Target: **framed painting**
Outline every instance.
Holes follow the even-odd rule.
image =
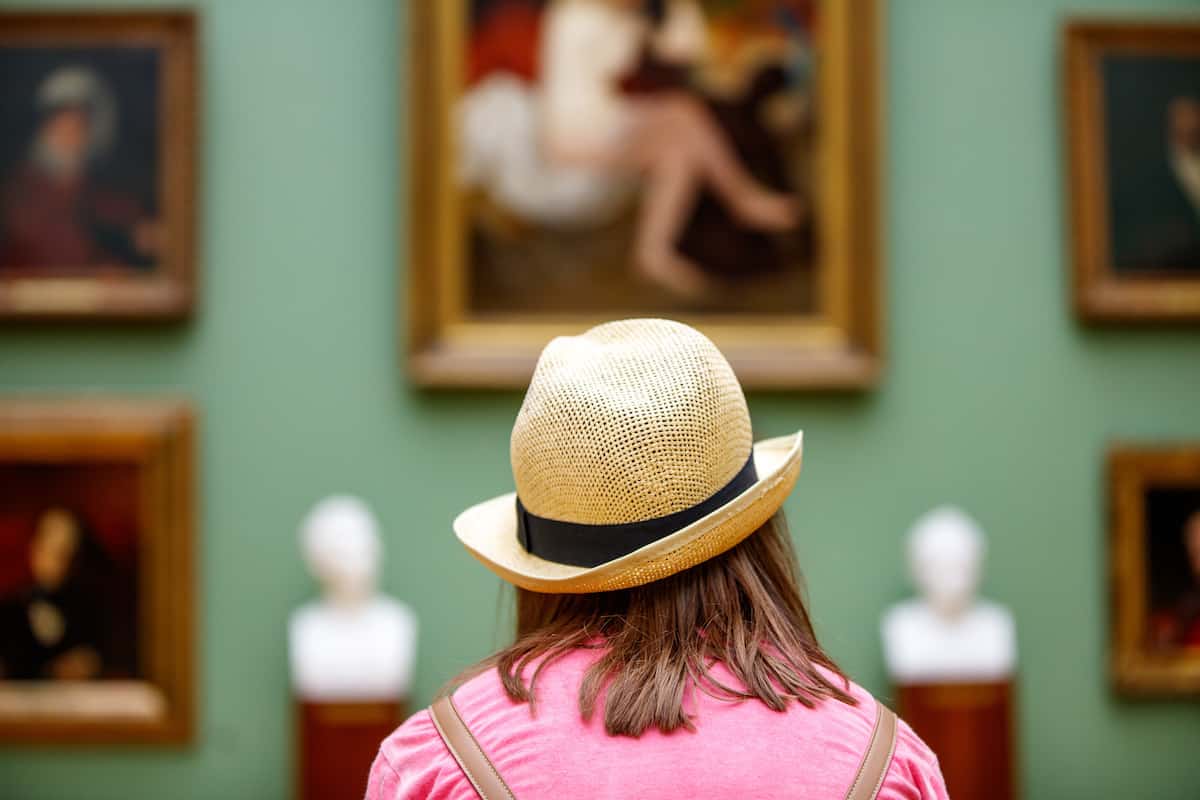
[[[187,11],[120,12],[0,12],[0,192],[0,319],[174,318],[188,315],[194,303],[196,264],[195,228],[197,92],[195,18]]]
[[[181,743],[191,739],[193,724],[193,415],[185,404],[161,401],[7,399],[0,402],[0,741],[15,743]]]
[[[1200,444],[1191,446],[1123,447],[1113,450],[1109,460],[1111,501],[1112,671],[1116,689],[1133,694],[1200,694]]]
[[[1123,21],[1075,21],[1065,27],[1065,81],[1074,300],[1079,316],[1091,322],[1200,322],[1200,23],[1142,23]]]
[[[879,229],[881,0],[452,0],[409,4],[409,251],[407,255],[408,371],[423,386],[518,387],[527,383],[539,352],[550,338],[622,316],[672,317],[699,327],[721,347],[748,388],[863,389],[878,381],[882,356],[880,233]]]

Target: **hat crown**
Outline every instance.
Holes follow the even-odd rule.
[[[743,392],[729,364],[711,341],[688,325],[667,320],[637,319],[602,324],[578,336],[555,338],[543,351],[516,421],[511,438],[511,461],[518,495],[526,509],[537,516],[583,524],[617,524],[644,521],[677,512],[704,501],[726,485],[745,466],[753,447],[750,419]]]

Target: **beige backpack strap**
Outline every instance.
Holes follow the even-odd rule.
[[[430,708],[430,714],[440,736],[482,800],[515,800],[515,797],[473,735],[454,705],[450,695],[445,695],[434,702]]]
[[[897,717],[893,712],[882,704],[877,702],[877,710],[875,723],[867,749],[859,766],[855,779],[846,795],[846,800],[875,800],[881,788],[891,762],[895,747],[897,724]]]
[[[482,800],[516,800],[514,795],[473,735],[454,705],[451,697],[447,695],[436,700],[430,708],[430,714],[437,730],[450,752]],[[846,800],[875,800],[889,768],[895,748],[897,721],[896,714],[881,704],[877,703],[876,719],[869,743],[852,784],[846,795]]]

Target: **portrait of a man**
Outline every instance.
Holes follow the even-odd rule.
[[[158,56],[156,49],[104,48],[70,49],[48,48],[0,48],[0,102],[5,108],[0,134],[0,275],[56,275],[151,272],[158,266],[163,232],[159,217]]]
[[[1169,274],[1200,277],[1200,58],[1121,54],[1105,58],[1102,73],[1104,93],[1112,264],[1118,275]]]

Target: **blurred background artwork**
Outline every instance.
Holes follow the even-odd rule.
[[[157,134],[158,54],[150,48],[109,49],[11,48],[0,50],[0,95],[7,110],[0,133],[0,159],[3,163],[3,216],[0,222],[0,268],[9,274],[103,274],[107,271],[152,270],[157,266],[157,182],[160,152]]]
[[[382,740],[407,717],[417,651],[418,620],[411,608],[377,589],[384,554],[379,522],[369,506],[357,496],[335,495],[321,500],[309,511],[300,526],[300,543],[305,562],[322,595],[294,610],[288,624],[289,658],[297,728],[297,797],[301,800],[357,800],[362,796],[363,782]]]
[[[123,463],[77,465],[0,465],[0,550],[0,680],[90,680],[137,677],[138,659],[136,654],[138,503],[135,467]]]
[[[979,597],[986,547],[986,537],[976,521],[957,507],[943,506],[926,513],[914,523],[908,535],[907,565],[919,596],[888,608],[882,623],[884,655],[890,677],[899,683],[977,682],[1008,679],[1015,673],[1017,659],[1015,622],[1008,608]]]
[[[20,741],[112,741],[178,737],[185,731],[190,651],[187,498],[189,416],[182,406],[48,400],[10,400],[0,405],[0,739]]]
[[[1112,555],[1114,613],[1113,624],[1113,675],[1117,688],[1131,693],[1154,694],[1194,694],[1200,691],[1200,446],[1126,445],[1113,451],[1109,459],[1113,514]]]
[[[839,355],[833,340],[841,330],[854,357],[869,359],[874,263],[851,242],[873,238],[873,106],[874,2],[828,5],[813,0],[471,0],[418,10],[421,26],[463,32],[458,51],[427,53],[428,63],[454,64],[457,83],[421,73],[421,82],[437,83],[416,123],[414,166],[431,172],[413,200],[418,229],[437,260],[416,262],[451,276],[414,276],[415,308],[457,307],[438,324],[492,323],[502,341],[514,334],[544,345],[546,325],[637,315],[686,316],[715,336],[747,347],[792,345],[792,358]],[[855,363],[838,375],[806,376],[811,383],[868,383],[867,365]],[[761,372],[788,370],[759,353],[758,364],[742,367],[743,380],[753,384]],[[453,194],[443,207],[461,226],[440,219],[426,234],[440,193]],[[454,148],[443,148],[435,117],[443,106]],[[847,194],[857,199],[851,219],[838,213]],[[415,47],[435,50],[433,33],[419,33]],[[796,366],[779,384],[802,383]],[[453,330],[424,334],[454,340]],[[868,90],[851,94],[844,88],[849,82]],[[852,160],[848,151],[860,137],[863,143]],[[848,185],[834,179],[844,174],[859,178]],[[511,369],[513,383],[527,372]]]
[[[1112,55],[1103,61],[1107,171],[1110,178],[1110,209],[1113,268],[1120,274],[1142,272],[1185,275],[1200,280],[1200,49],[1194,56],[1164,55]]]
[[[1072,117],[1073,192],[1077,301],[1085,317],[1132,320],[1200,319],[1200,24],[1094,22],[1075,24],[1067,29],[1069,110]]]
[[[475,0],[471,5],[466,84],[460,102],[460,179],[471,192],[471,303],[481,311],[603,311],[622,307],[637,313],[688,310],[696,303],[724,311],[811,311],[812,157],[816,7],[811,0],[737,3],[682,0]]]
[[[1169,651],[1193,651],[1200,658],[1200,486],[1186,488],[1152,488],[1147,493],[1147,533],[1150,634],[1150,645]]]
[[[417,619],[410,608],[378,590],[377,583],[383,555],[378,522],[368,506],[357,497],[337,495],[322,500],[311,510],[301,526],[301,545],[307,568],[320,585],[322,596],[293,611],[289,624],[290,659],[294,689],[298,697],[310,700],[404,700],[410,691],[416,655]]]
[[[186,17],[72,17],[36,15],[0,18],[0,206],[0,315],[156,315],[181,310],[188,290],[191,229],[190,114],[192,88],[179,78],[191,67],[179,58],[188,45]]]
[[[907,532],[907,566],[918,596],[890,606],[883,615],[881,627],[884,660],[900,714],[937,754],[950,796],[977,800],[1011,800],[1017,796],[1017,634],[1013,614],[1006,606],[980,597],[987,546],[986,535],[977,521],[960,508],[942,505],[920,516]]]

